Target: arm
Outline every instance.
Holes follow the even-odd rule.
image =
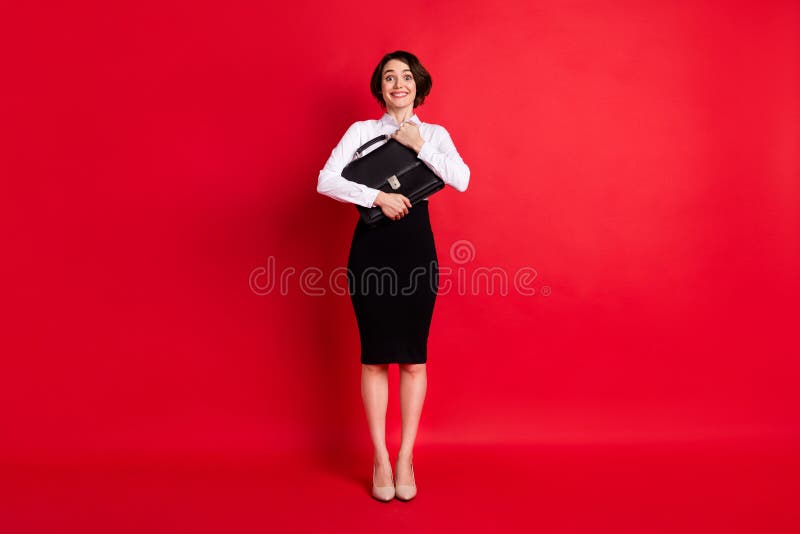
[[[470,170],[459,155],[449,134],[444,127],[439,126],[430,141],[424,142],[418,153],[418,157],[431,168],[436,175],[443,179],[445,183],[462,192],[466,191],[469,183]]]
[[[357,122],[350,126],[331,154],[318,176],[317,192],[335,199],[341,202],[350,202],[366,207],[375,207],[374,203],[380,191],[347,179],[341,176],[341,171],[350,162],[355,151],[360,145],[359,127]]]

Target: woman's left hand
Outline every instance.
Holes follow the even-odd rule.
[[[419,132],[419,128],[416,124],[409,122],[404,122],[399,126],[401,127],[390,136],[403,145],[413,149],[418,153],[421,149],[424,142]]]

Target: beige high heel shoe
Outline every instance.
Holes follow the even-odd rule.
[[[397,498],[404,501],[408,501],[412,499],[416,496],[417,492],[414,476],[413,461],[411,464],[412,477],[412,481],[415,482],[411,485],[402,485],[396,484],[395,489],[395,494]]]
[[[377,499],[381,501],[386,502],[391,501],[395,496],[395,488],[394,484],[387,486],[375,486],[375,477],[376,467],[373,463],[372,490],[372,496]]]

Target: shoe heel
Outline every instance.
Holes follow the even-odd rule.
[[[411,485],[401,485],[397,484],[395,488],[395,496],[400,500],[404,501],[408,501],[412,499],[416,496],[417,492],[416,484]],[[412,480],[415,481],[414,474],[413,461],[411,464],[412,476]]]
[[[372,496],[378,500],[385,502],[391,501],[395,496],[395,485],[387,486],[375,486],[375,475],[376,467],[373,463],[372,488]]]

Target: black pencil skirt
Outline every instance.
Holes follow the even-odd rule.
[[[439,285],[439,270],[434,238],[430,222],[427,199],[409,209],[408,214],[396,221],[385,219],[372,227],[359,219],[354,232],[348,259],[348,278],[349,290],[358,326],[361,346],[361,364],[409,363],[426,363],[428,335]]]

